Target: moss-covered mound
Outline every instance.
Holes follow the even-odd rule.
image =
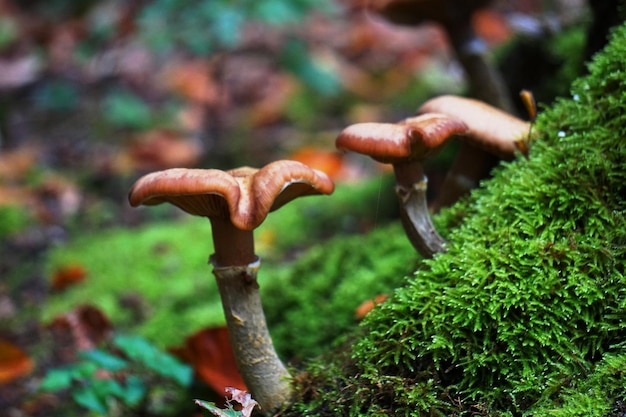
[[[379,227],[368,235],[342,236],[310,249],[289,267],[278,271],[278,279],[267,280],[262,287],[267,321],[277,349],[281,357],[291,362],[315,356],[329,350],[335,340],[353,329],[357,323],[355,312],[362,303],[382,294],[387,294],[402,284],[406,275],[415,269],[420,259],[406,237],[400,225],[397,221],[394,225]]]
[[[368,315],[357,341],[348,351],[313,362],[307,373],[299,378],[301,399],[289,410],[295,415],[319,416],[436,415],[546,415],[577,400],[576,392],[594,392],[595,400],[580,404],[585,415],[602,415],[619,406],[626,394],[625,371],[613,369],[626,353],[626,120],[626,27],[615,32],[612,43],[592,62],[590,76],[578,80],[572,87],[572,97],[560,100],[542,114],[534,127],[538,134],[528,160],[522,158],[505,165],[466,202],[454,208],[451,218],[463,215],[466,221],[449,235],[449,251],[426,263],[391,299]]]

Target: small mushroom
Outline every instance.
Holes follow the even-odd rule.
[[[247,167],[226,171],[210,169],[172,169],[151,173],[139,179],[128,194],[131,206],[158,204],[168,202],[191,214],[207,217],[211,220],[215,253],[210,258],[220,294],[237,365],[247,387],[265,412],[272,412],[291,399],[290,375],[276,353],[268,331],[260,297],[257,277],[260,261],[254,252],[253,230],[261,224],[269,213],[300,196],[332,193],[334,185],[327,175],[296,161],[277,161],[258,169]]]
[[[530,124],[495,107],[478,100],[456,96],[444,95],[426,101],[418,110],[418,114],[439,113],[462,120],[469,128],[468,133],[464,136],[462,145],[456,158],[447,174],[442,187],[442,191],[431,205],[432,210],[436,212],[441,208],[452,204],[461,196],[477,185],[480,179],[488,176],[491,169],[500,159],[509,160],[513,158],[519,143],[529,135],[530,129]]]
[[[445,251],[444,240],[437,232],[432,223],[429,214],[426,195],[427,187],[427,179],[424,174],[423,161],[437,152],[449,137],[466,134],[468,127],[460,120],[439,114],[430,113],[406,119],[398,124],[384,123],[360,123],[349,126],[340,133],[336,140],[337,149],[353,151],[367,155],[380,162],[392,164],[396,180],[396,190],[400,203],[401,220],[408,237],[415,248],[425,257],[431,257],[436,253]]]
[[[423,103],[418,110],[417,114],[440,113],[461,120],[468,126],[469,130],[463,139],[471,144],[488,152],[500,158],[508,160],[512,159],[517,148],[516,142],[528,135],[530,130],[530,124],[508,113],[493,106],[478,100],[458,96],[442,95],[431,99]]]

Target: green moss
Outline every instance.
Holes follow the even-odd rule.
[[[493,179],[487,182],[467,200],[450,211],[445,220],[457,223],[459,215],[465,215],[465,222],[449,234],[449,251],[426,263],[392,298],[368,315],[345,364],[346,352],[333,362],[332,355],[312,364],[306,379],[299,384],[303,401],[293,406],[294,415],[340,415],[521,415],[545,396],[562,402],[575,401],[578,386],[571,381],[585,380],[592,371],[603,372],[601,358],[624,354],[626,297],[626,110],[626,70],[622,62],[626,49],[626,27],[617,31],[611,44],[591,65],[591,75],[574,82],[571,99],[562,99],[540,116],[535,130],[540,133],[528,160],[522,158],[499,167]],[[615,398],[595,396],[594,410],[608,410]],[[624,397],[623,373],[613,374],[622,382],[620,396]],[[331,379],[323,373],[338,373]]]
[[[563,390],[562,394],[553,398],[544,398],[535,406],[531,410],[529,414],[538,417],[548,416],[557,417],[600,417],[612,415],[618,416],[623,414],[626,410],[625,386],[626,378],[626,353],[608,355],[599,362],[594,371],[585,378],[580,378],[573,380]]]
[[[42,319],[45,321],[78,305],[91,304],[100,308],[109,316],[116,326],[132,330],[164,346],[179,342],[184,335],[205,325],[220,324],[223,320],[216,287],[206,260],[211,252],[210,223],[203,219],[191,219],[186,222],[175,222],[134,230],[118,230],[93,236],[85,236],[73,241],[70,245],[56,248],[48,255],[47,266],[48,275],[52,276],[57,268],[65,265],[78,264],[87,270],[87,275],[84,281],[58,294],[53,293],[42,307]],[[138,302],[125,304],[122,299],[133,298]],[[135,316],[137,309],[143,310],[140,317]]]
[[[263,296],[266,301],[266,315],[273,338],[281,357],[292,360],[316,356],[329,349],[334,340],[356,326],[355,310],[363,302],[390,291],[400,285],[406,275],[416,267],[419,257],[415,252],[398,223],[391,226],[381,227],[366,236],[352,236],[335,238],[308,251],[289,268],[278,272],[277,279],[266,282],[263,288]]]

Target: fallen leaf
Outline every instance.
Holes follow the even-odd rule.
[[[67,265],[63,265],[56,268],[52,275],[51,286],[53,290],[60,291],[84,281],[87,276],[87,271],[81,264],[69,264]]]
[[[317,169],[327,174],[334,180],[339,179],[342,173],[343,167],[343,157],[339,152],[322,149],[311,147],[303,147],[294,153],[289,155],[287,159],[298,161],[304,163],[312,168]]]
[[[472,23],[479,37],[485,40],[488,44],[493,46],[502,44],[510,39],[512,35],[512,32],[504,16],[503,16],[495,10],[483,9],[475,12],[472,18]]]
[[[192,335],[187,338],[184,346],[172,349],[171,352],[182,360],[192,365],[197,375],[212,388],[216,392],[222,392],[228,387],[235,387],[238,389],[246,389],[245,383],[238,371],[226,327],[216,327],[204,329]]]
[[[18,347],[8,341],[0,340],[0,384],[5,384],[30,373],[34,367],[34,362],[25,352]]]
[[[56,317],[49,325],[49,327],[70,336],[73,343],[73,347],[75,351],[81,351],[93,349],[99,343],[110,336],[112,328],[112,324],[106,315],[99,308],[89,305],[82,305],[69,312]]]
[[[213,105],[218,101],[219,95],[219,88],[211,76],[212,67],[209,63],[199,60],[173,64],[164,71],[163,80],[165,86],[175,93],[188,100],[206,105]]]
[[[242,407],[241,411],[243,416],[250,416],[253,410],[259,403],[252,398],[251,394],[244,390],[240,390],[232,387],[228,387],[224,390],[231,394],[232,400],[238,402]]]
[[[226,408],[221,408],[213,403],[201,400],[195,400],[196,404],[206,409],[218,417],[250,417],[254,409],[258,404],[247,391],[240,390],[230,387],[224,389],[231,395],[231,399],[226,401]],[[236,409],[232,403],[233,401],[238,403],[238,407]]]
[[[389,297],[385,294],[380,294],[373,298],[365,301],[356,308],[355,313],[355,318],[360,321],[364,318],[366,314],[373,309],[376,305],[381,303]]]

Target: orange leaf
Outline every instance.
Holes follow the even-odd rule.
[[[34,366],[33,360],[23,351],[12,343],[6,341],[0,340],[0,384],[5,384],[30,373]]]
[[[355,318],[358,320],[362,320],[369,311],[371,311],[376,305],[381,303],[389,297],[385,294],[380,294],[372,299],[367,300],[360,304],[355,311]]]
[[[171,90],[186,99],[207,105],[211,105],[217,102],[219,94],[219,88],[211,76],[212,68],[210,64],[200,60],[195,61],[173,64],[165,70],[164,79],[165,85]]]
[[[303,147],[288,157],[289,159],[301,162],[315,169],[317,169],[325,173],[335,180],[341,177],[343,169],[343,159],[340,153],[332,151],[310,147]]]
[[[499,45],[511,39],[512,33],[504,16],[493,10],[483,9],[475,12],[472,18],[472,22],[475,29],[479,36],[491,45]]]
[[[234,387],[241,390],[246,390],[246,386],[238,371],[226,327],[217,327],[204,329],[188,337],[184,346],[172,349],[172,353],[192,365],[197,375],[213,389],[216,393],[223,393],[226,387]]]
[[[67,265],[63,265],[57,268],[53,273],[51,285],[53,290],[57,291],[61,291],[71,286],[84,281],[87,276],[87,271],[81,264],[69,264]]]

